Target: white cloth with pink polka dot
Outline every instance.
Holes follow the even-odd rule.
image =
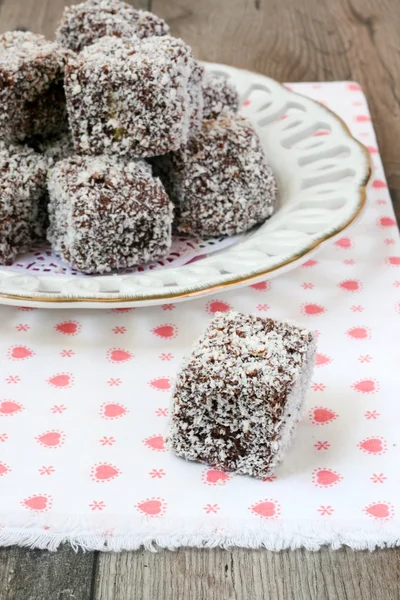
[[[89,549],[134,549],[142,546],[243,546],[276,549],[304,546],[313,550],[324,544],[364,548],[400,543],[400,481],[399,477],[400,367],[398,347],[400,336],[400,249],[399,236],[365,97],[357,83],[293,84],[293,89],[324,102],[345,120],[354,135],[370,149],[374,167],[365,214],[358,223],[300,267],[276,279],[214,297],[134,310],[31,310],[0,306],[0,545],[21,544],[53,549],[64,541]],[[309,392],[307,409],[292,446],[275,475],[264,482],[231,475],[174,457],[163,445],[171,385],[181,362],[214,313],[231,309],[289,320],[318,332],[317,363]]]

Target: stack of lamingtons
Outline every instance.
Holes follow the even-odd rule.
[[[170,250],[172,231],[200,236],[231,235],[245,231],[269,217],[274,211],[276,184],[259,139],[251,124],[238,114],[238,93],[223,77],[205,73],[186,43],[169,35],[169,27],[162,19],[117,0],[89,0],[85,3],[66,8],[56,33],[56,43],[34,33],[15,31],[0,35],[0,263],[9,263],[38,240],[47,238],[56,254],[67,264],[84,273],[102,273],[135,266],[165,256]]]

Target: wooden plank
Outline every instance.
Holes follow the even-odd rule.
[[[34,0],[3,0],[0,9],[0,22],[1,32],[21,27],[35,32],[43,34],[50,38],[54,38],[54,31],[65,5],[73,4],[72,0],[41,0],[39,3]]]
[[[100,555],[94,587],[94,600],[131,600],[135,598],[142,600],[176,600],[182,598],[193,600],[384,600],[399,600],[400,553],[392,550],[381,550],[373,552],[355,552],[349,549],[334,551],[324,549],[318,552],[309,552],[302,550],[276,553],[260,550],[254,551],[243,549],[222,550],[218,549],[208,550],[182,549],[176,552],[162,551],[158,553],[143,551],[135,553],[107,554]]]
[[[13,547],[0,549],[0,600],[89,600],[91,596],[93,561],[93,553],[74,552],[70,547],[64,546],[55,553],[44,551]]]
[[[398,217],[400,219],[400,160],[397,141],[400,136],[400,63],[399,40],[400,3],[396,0],[334,0],[244,0],[153,0],[153,10],[171,24],[173,34],[182,37],[192,46],[197,57],[204,60],[224,63],[261,72],[281,81],[356,80],[363,86],[369,102],[388,180]]]
[[[152,0],[128,0],[128,3],[132,4],[137,8],[139,8],[145,10],[151,10],[151,4]]]

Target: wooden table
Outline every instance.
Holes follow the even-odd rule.
[[[354,552],[348,549],[311,553],[301,550],[276,553],[235,549],[229,551],[185,549],[175,552],[164,551],[154,554],[144,551],[117,554],[75,553],[66,545],[55,554],[11,547],[0,550],[0,600],[321,600],[400,600],[400,551],[396,549],[367,552]],[[400,218],[400,0],[249,0],[137,0],[136,5],[153,10],[169,22],[173,32],[191,44],[198,58],[255,70],[282,81],[356,80],[363,86],[369,102],[392,196]],[[52,36],[63,6],[73,2],[61,0],[0,0],[0,31],[23,27]]]

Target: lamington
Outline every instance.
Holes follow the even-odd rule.
[[[94,157],[74,155],[56,163],[49,173],[48,186],[50,199],[48,208],[50,223],[47,236],[55,252],[71,267],[84,273],[103,273],[137,266],[164,256],[169,252],[171,244],[171,227],[173,216],[173,207],[159,179],[153,177],[147,163],[122,161],[109,156]]]
[[[272,171],[268,163],[259,138],[251,123],[243,117],[230,113],[222,113],[217,119],[203,121],[200,133],[176,151],[152,160],[156,173],[160,176],[167,191],[175,205],[176,227],[179,232],[198,236],[229,236],[247,231],[255,225],[264,221],[272,215],[276,204],[277,185]]]
[[[200,128],[203,102],[202,93],[202,68],[194,59],[190,48],[181,40],[168,36],[125,40],[114,37],[106,37],[87,47],[75,58],[69,60],[66,69],[65,83],[70,126],[74,141],[75,149],[78,154],[97,155],[107,153],[140,158],[162,155],[177,149],[188,141],[189,137],[196,135]]]
[[[41,153],[49,159],[51,164],[68,157],[72,156],[74,153],[74,147],[71,134],[67,131],[59,135],[52,136],[45,138],[41,136],[36,136],[30,139],[30,144],[37,152]]]
[[[73,55],[70,51],[60,48],[56,43],[48,41],[44,36],[24,31],[11,31],[0,35],[0,136],[6,143],[23,142],[29,138],[38,134],[45,136],[59,133],[67,128],[68,124],[65,97],[63,85],[64,69],[67,57]]]
[[[90,45],[99,39],[106,36],[115,36],[121,38],[130,38],[134,36],[141,38],[166,35],[169,31],[169,27],[165,21],[154,14],[150,12],[135,9],[131,4],[117,0],[89,0],[82,3],[73,5],[65,8],[56,33],[56,39],[59,44],[76,52],[80,52],[85,46]]]
[[[0,264],[6,264],[11,263],[19,253],[28,250],[32,243],[45,235],[46,210],[47,200],[46,177],[48,166],[48,160],[25,145],[7,145],[0,140],[0,185],[1,189],[0,200]]]
[[[223,76],[213,72],[206,72],[203,81],[203,94],[204,102],[203,119],[216,119],[223,112],[230,112],[237,113],[239,108],[239,96],[236,87]]]
[[[307,330],[294,325],[271,319],[231,312],[217,314],[184,363],[177,377],[173,397],[173,407],[167,441],[170,448],[175,454],[188,460],[201,462],[224,471],[264,479],[270,476],[281,459],[292,437],[303,410],[313,368],[316,346],[313,334]]]

